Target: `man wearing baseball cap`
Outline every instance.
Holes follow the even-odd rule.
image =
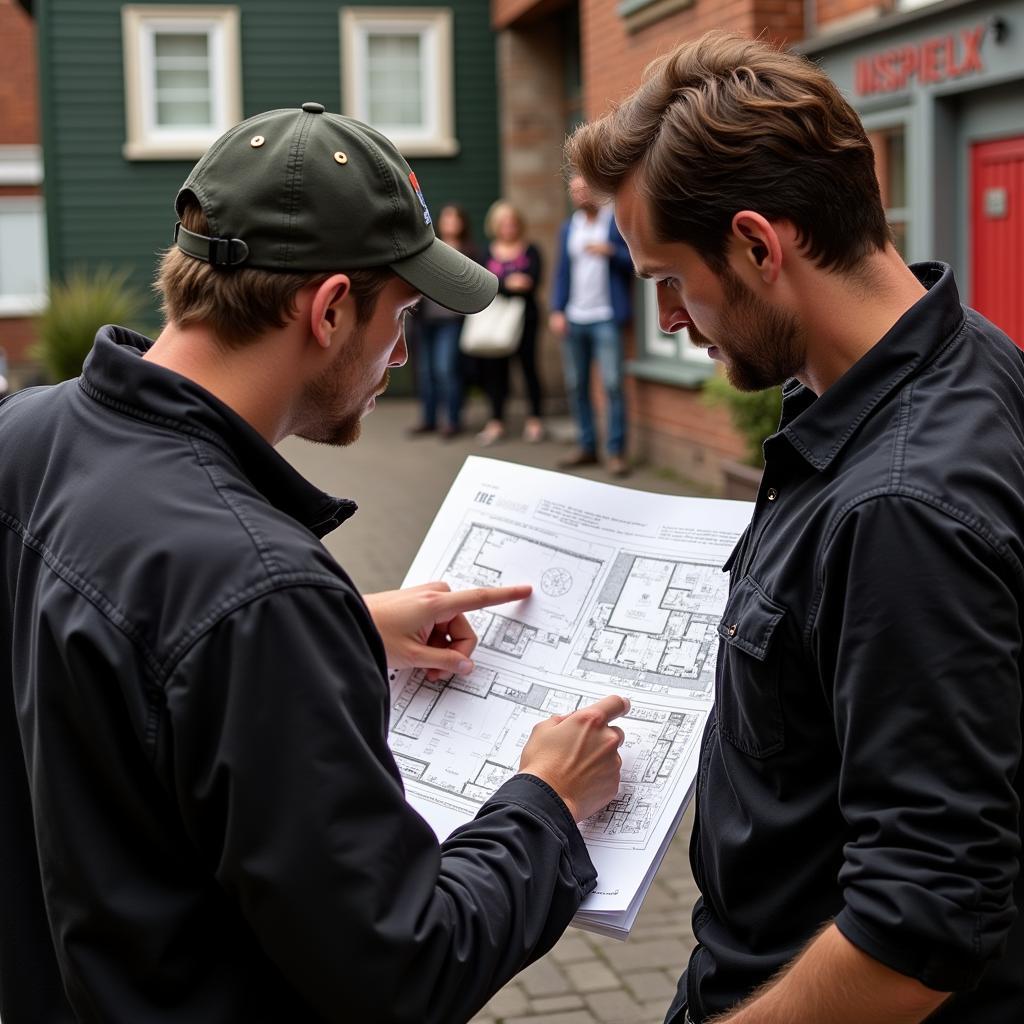
[[[527,586],[450,593],[444,583],[364,598],[319,541],[356,508],[317,490],[276,454],[273,445],[291,434],[333,445],[347,445],[406,352],[402,321],[422,293],[459,312],[479,311],[496,293],[494,277],[435,238],[427,205],[414,174],[388,140],[366,126],[310,103],[253,117],[226,133],[198,163],[177,196],[175,243],[163,256],[157,280],[167,324],[154,342],[121,327],[103,327],[79,379],[18,394],[0,404],[0,514],[3,562],[0,623],[12,655],[0,673],[0,1014],[10,1022],[454,1022],[467,1020],[514,973],[550,948],[596,880],[576,823],[603,806],[618,790],[622,731],[607,723],[629,709],[618,696],[536,727],[514,775],[443,845],[404,800],[401,777],[387,747],[388,667],[422,667],[434,676],[469,673],[475,638],[464,612],[529,596]]]

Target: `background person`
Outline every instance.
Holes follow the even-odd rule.
[[[464,316],[428,298],[424,298],[415,313],[410,334],[413,341],[418,396],[421,404],[421,420],[409,433],[414,436],[438,432],[446,439],[461,433],[461,414],[463,399],[462,357],[459,348],[459,338]],[[448,245],[473,259],[477,258],[466,213],[460,205],[449,203],[442,207],[436,219],[437,236]],[[443,411],[443,424],[438,428],[438,409]]]
[[[352,443],[393,368],[405,362],[404,319],[423,293],[466,313],[490,302],[496,283],[483,268],[436,240],[416,177],[389,141],[367,126],[310,104],[255,116],[228,131],[194,168],[177,198],[178,227],[157,279],[168,321],[155,342],[113,325],[101,330],[79,380],[21,392],[0,403],[0,626],[8,653],[0,664],[0,1009],[6,1022],[382,1022],[464,1022],[516,971],[551,948],[596,880],[577,824],[617,792],[622,732],[606,723],[629,706],[618,696],[537,726],[522,753],[520,768],[444,845],[405,800],[401,776],[386,743],[390,702],[387,668],[420,666],[434,675],[471,672],[474,640],[465,611],[529,594],[524,586],[451,593],[443,583],[363,597],[320,541],[356,509],[310,485],[273,448],[291,434],[336,447]]]
[[[1009,1024],[1024,1019],[1024,883],[1022,876],[1024,581],[1024,353],[986,319],[961,305],[951,270],[939,262],[906,267],[891,241],[875,171],[874,153],[856,112],[814,62],[742,37],[712,32],[657,61],[633,96],[571,139],[569,159],[594,190],[614,198],[616,216],[639,274],[656,282],[661,329],[681,330],[723,364],[734,386],[753,391],[786,383],[780,431],[766,440],[763,482],[750,525],[727,562],[731,588],[721,624],[714,709],[703,738],[691,861],[701,894],[692,917],[697,943],[667,1019],[678,1024],[911,1024]]]
[[[486,215],[485,230],[490,240],[484,265],[498,278],[500,293],[521,297],[525,302],[525,318],[520,344],[512,356],[477,360],[477,374],[490,406],[490,417],[478,437],[481,444],[490,445],[506,436],[505,409],[509,388],[509,368],[513,359],[519,362],[525,383],[529,413],[524,424],[523,439],[534,443],[543,440],[542,393],[537,363],[537,343],[539,314],[536,296],[541,274],[541,256],[537,247],[526,239],[524,218],[517,208],[505,200],[497,200]]]
[[[625,456],[626,436],[626,412],[623,385],[623,329],[632,317],[631,291],[635,280],[629,251],[619,232],[610,204],[599,204],[582,178],[576,174],[570,181],[569,193],[576,212],[564,222],[559,233],[558,258],[549,322],[552,333],[564,339],[563,360],[567,388],[578,430],[578,450],[558,463],[561,468],[574,468],[598,463],[597,440],[591,396],[591,367],[596,357],[605,400],[607,423],[605,442],[609,471],[615,476],[625,476],[629,470]]]

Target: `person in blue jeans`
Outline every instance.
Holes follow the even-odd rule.
[[[631,319],[631,295],[633,267],[629,251],[618,229],[610,206],[600,206],[581,177],[577,176],[570,181],[569,193],[576,212],[562,224],[549,323],[552,332],[565,340],[564,373],[579,434],[578,450],[558,463],[561,468],[575,468],[599,463],[598,448],[590,386],[592,361],[597,358],[608,417],[605,444],[608,470],[615,476],[626,476],[630,470],[626,457],[626,413],[623,386],[623,327]]]
[[[435,433],[446,439],[461,433],[461,415],[463,399],[462,359],[459,343],[464,317],[425,297],[416,313],[413,333],[417,390],[421,405],[420,423],[408,431],[411,436]],[[457,204],[446,204],[437,217],[437,234],[444,242],[476,260],[477,255],[471,239],[469,224],[465,211]],[[443,410],[443,422],[439,425],[438,411]]]

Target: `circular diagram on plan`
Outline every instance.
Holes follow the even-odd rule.
[[[573,584],[573,579],[569,571],[561,567],[552,567],[544,571],[541,580],[541,588],[544,593],[553,597],[560,597],[566,594],[571,588]]]

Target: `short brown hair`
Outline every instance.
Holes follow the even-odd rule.
[[[183,327],[205,322],[227,345],[238,346],[267,330],[283,327],[294,313],[296,296],[304,287],[322,283],[330,274],[287,273],[251,268],[219,268],[187,255],[173,245],[162,256],[154,286],[161,299],[162,310],[166,318]],[[365,323],[372,315],[379,294],[394,275],[387,267],[356,270],[338,270],[347,274],[356,303],[357,323]],[[209,233],[207,218],[194,200],[182,209],[181,220],[184,227],[199,234]]]
[[[869,253],[883,249],[891,238],[883,210],[872,149],[859,118],[831,80],[817,66],[799,55],[738,35],[714,30],[650,64],[637,91],[603,118],[579,128],[567,144],[567,159],[594,190],[611,196],[633,172],[635,189],[650,202],[654,229],[662,242],[680,241],[692,245],[716,272],[724,270],[732,218],[739,210],[752,209],[771,220],[793,223],[806,253],[819,267],[850,271]]]

